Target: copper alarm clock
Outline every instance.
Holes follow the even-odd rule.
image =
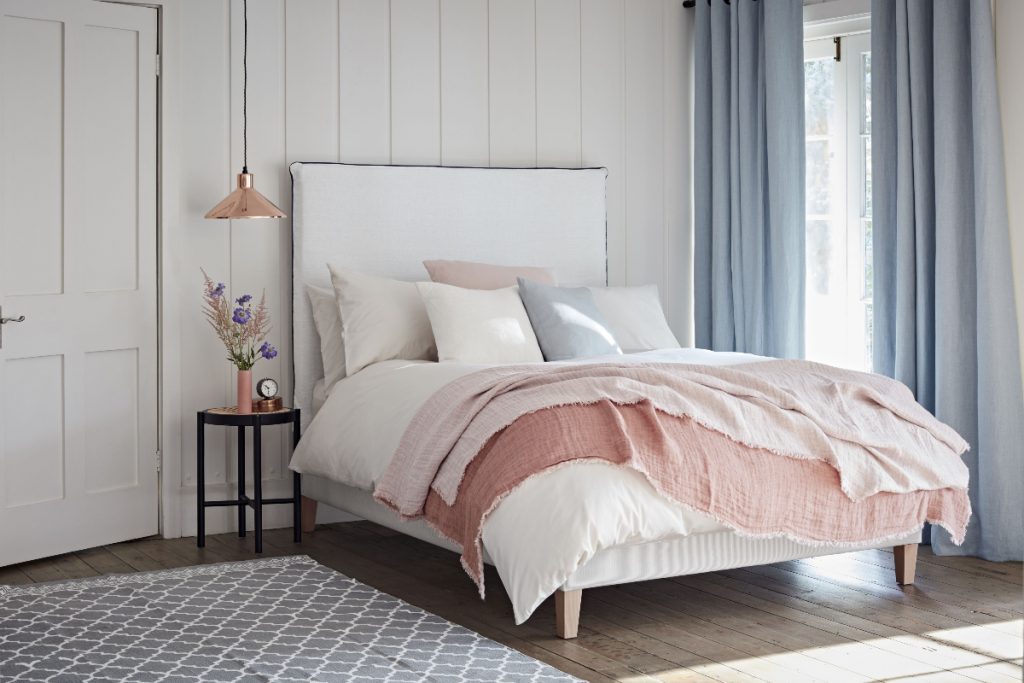
[[[253,408],[255,412],[260,412],[262,413],[280,411],[283,407],[283,402],[281,397],[277,395],[278,389],[278,383],[273,378],[265,378],[258,381],[256,386],[257,392],[260,398],[254,402]]]

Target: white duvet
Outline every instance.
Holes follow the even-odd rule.
[[[483,544],[511,599],[517,624],[524,622],[538,606],[596,553],[609,547],[722,530],[722,525],[703,515],[689,511],[657,494],[641,474],[597,461],[571,464],[534,477],[512,492],[489,517],[483,528]],[[295,451],[291,469],[369,491],[385,470],[407,425],[420,406],[438,389],[459,376],[478,370],[482,366],[411,361],[379,362],[335,384]],[[599,358],[586,361],[668,362],[714,365],[734,365],[764,359],[758,356],[691,349],[675,349]]]

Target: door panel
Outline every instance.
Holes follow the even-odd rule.
[[[137,277],[139,217],[136,199],[138,144],[138,123],[137,119],[139,46],[137,32],[105,27],[85,26],[80,46],[88,58],[76,65],[74,89],[78,106],[74,112],[74,132],[71,141],[72,176],[80,183],[75,195],[79,202],[77,207],[90,241],[103,247],[98,249],[83,244],[83,252],[89,256],[83,262],[83,291],[94,292],[137,289]]]
[[[86,430],[83,439],[86,455],[85,490],[88,494],[138,486],[138,455],[142,445],[139,440],[139,397],[138,348],[90,352],[86,354],[84,378],[86,387],[104,387],[102,400],[86,401],[84,419]]]
[[[25,316],[25,321],[0,327],[0,566],[157,533],[157,405],[156,172],[156,12],[148,8],[75,0],[0,0],[0,303],[3,317]]]
[[[0,247],[0,294],[23,295],[61,293],[63,284],[63,212],[64,24],[60,21],[4,15],[0,24],[2,96],[0,100],[0,141],[2,173],[0,179],[3,195],[3,231],[6,238]],[[16,241],[13,230],[19,230]]]
[[[3,433],[4,468],[2,474],[5,484],[5,507],[9,508],[58,501],[64,498],[64,365],[62,356],[54,355],[6,360],[4,364],[4,414],[6,424]]]

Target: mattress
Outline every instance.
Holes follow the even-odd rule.
[[[564,590],[583,589],[750,566],[878,547],[885,547],[921,542],[921,532],[894,538],[884,543],[852,548],[826,548],[801,544],[783,538],[763,539],[745,538],[725,528],[652,541],[635,543],[603,549],[583,563],[558,587]],[[423,520],[402,520],[396,513],[376,502],[370,492],[311,475],[303,478],[303,491],[305,495],[336,508],[439,547],[458,553],[461,549],[450,541],[441,537]],[[485,542],[485,563],[494,564],[487,551]]]

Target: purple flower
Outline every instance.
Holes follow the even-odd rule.
[[[247,324],[251,319],[252,315],[250,311],[244,308],[239,307],[234,309],[232,319],[236,324],[243,325]]]
[[[278,355],[278,351],[268,342],[264,341],[259,350],[259,352],[264,359],[270,360],[274,358]]]
[[[243,306],[252,300],[252,295],[246,294],[236,300],[236,302],[239,306]]]
[[[225,283],[218,283],[215,288],[212,289],[210,293],[213,298],[219,298],[224,292],[226,287]]]

